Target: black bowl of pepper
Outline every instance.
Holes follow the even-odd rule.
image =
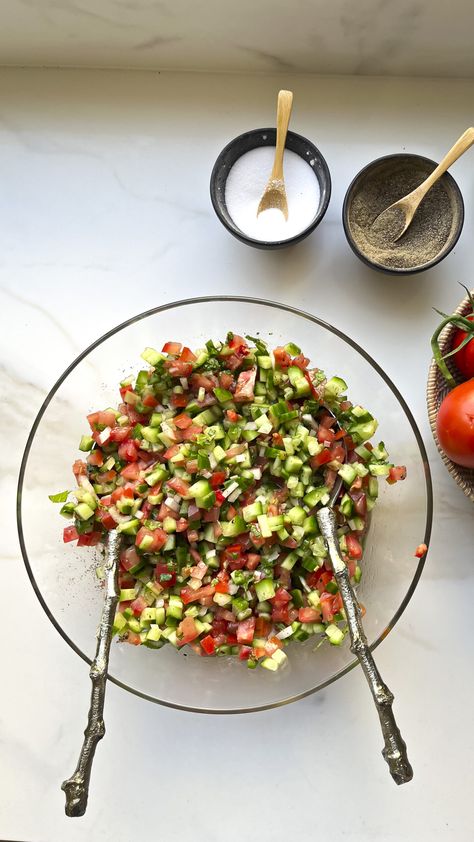
[[[354,252],[367,266],[391,274],[411,274],[424,271],[440,262],[455,246],[461,233],[464,220],[464,205],[461,192],[456,182],[449,173],[445,173],[429,191],[420,205],[408,230],[400,239],[394,242],[389,229],[385,230],[373,224],[378,215],[390,205],[416,188],[437,166],[436,162],[419,155],[402,153],[381,157],[370,163],[359,172],[349,186],[344,201],[342,214],[344,231],[349,244]]]

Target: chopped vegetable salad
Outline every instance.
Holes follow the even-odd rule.
[[[343,605],[314,513],[328,502],[336,479],[342,477],[342,489],[335,504],[340,548],[354,584],[360,580],[364,538],[369,514],[377,501],[379,477],[392,483],[405,478],[406,469],[389,464],[384,444],[370,444],[378,423],[366,409],[347,400],[345,382],[339,377],[327,378],[293,343],[270,350],[262,340],[229,333],[223,342],[208,341],[203,348],[193,351],[178,342],[166,342],[161,352],[148,347],[141,355],[148,366],[120,384],[121,404],[88,415],[90,430],[78,445],[85,455],[72,465],[78,488],[50,497],[72,523],[64,529],[64,541],[90,547],[104,540],[108,530],[116,529],[124,536],[119,573],[120,599],[113,630],[121,642],[153,648],[190,646],[202,656],[234,655],[252,668],[279,669],[287,659],[284,648],[289,641],[304,641],[314,634],[338,646],[347,632]]]

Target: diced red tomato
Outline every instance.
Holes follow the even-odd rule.
[[[275,595],[271,601],[275,607],[279,607],[284,605],[291,601],[291,595],[288,591],[281,587],[276,590]]]
[[[138,459],[138,448],[133,440],[129,440],[120,444],[118,450],[118,454],[119,458],[123,461],[132,462],[136,462]]]
[[[389,474],[386,481],[390,484],[394,484],[398,481],[406,479],[407,471],[405,466],[397,466],[390,468]]]
[[[187,363],[180,360],[170,360],[165,362],[165,365],[167,369],[169,374],[174,377],[188,377],[192,373],[193,367],[191,363]]]
[[[241,645],[239,651],[239,660],[248,660],[250,657],[252,650],[251,646]]]
[[[362,547],[357,537],[352,533],[346,533],[346,539],[347,551],[350,557],[354,559],[360,559],[362,556]]]
[[[107,510],[100,506],[96,511],[96,518],[102,525],[107,531],[113,529],[118,525],[114,519]]]
[[[312,469],[316,470],[323,465],[329,462],[333,459],[331,452],[328,448],[324,448],[321,452],[310,458],[310,464]]]
[[[193,441],[196,437],[198,435],[202,432],[203,428],[200,426],[193,424],[186,429],[187,430],[182,431],[182,441]]]
[[[115,426],[111,428],[110,439],[111,442],[118,442],[120,443],[124,441],[129,437],[132,430],[132,426]]]
[[[79,534],[74,526],[69,526],[63,529],[63,542],[66,543],[70,542],[79,538]]]
[[[216,646],[214,638],[209,634],[200,641],[200,642],[203,649],[207,655],[212,655],[215,651]]]
[[[240,417],[238,413],[233,410],[226,410],[226,414],[228,419],[233,423],[237,422],[238,421]]]
[[[97,545],[100,541],[102,536],[100,532],[96,531],[90,532],[79,535],[77,546],[79,547],[84,546],[93,546]]]
[[[171,406],[175,408],[179,408],[186,407],[188,403],[189,399],[186,394],[177,393],[173,393],[170,399]]]
[[[147,601],[142,597],[140,596],[133,600],[130,606],[131,610],[132,610],[135,617],[139,617],[144,609],[147,607]]]
[[[276,366],[281,368],[286,369],[291,365],[291,357],[289,353],[282,347],[277,347],[273,352],[274,357]]]
[[[184,480],[176,476],[171,479],[167,480],[168,487],[175,491],[179,496],[184,497],[189,493],[190,484]]]
[[[123,498],[133,499],[134,495],[133,488],[129,486],[120,486],[113,491],[111,495],[111,502],[114,503]]]
[[[158,562],[155,567],[154,574],[155,579],[158,584],[165,588],[173,587],[176,582],[176,572],[170,570],[167,564],[162,562]]]
[[[180,449],[178,445],[174,444],[167,449],[164,454],[165,459],[171,459],[171,458],[179,453]]]
[[[215,589],[213,585],[206,585],[194,591],[189,587],[185,587],[181,589],[180,594],[182,600],[184,604],[188,604],[191,602],[201,600],[211,596],[215,593]]]
[[[185,413],[175,416],[172,420],[176,427],[182,430],[184,430],[191,426],[193,422],[191,417]]]
[[[259,638],[264,637],[265,639],[268,635],[271,628],[271,623],[263,617],[257,617],[255,624],[254,636]]]
[[[152,530],[145,527],[141,527],[138,532],[135,541],[136,546],[139,547],[142,541],[148,536],[152,538],[152,542],[145,552],[152,553],[159,551],[164,545],[168,539],[168,536],[166,532],[160,528]]]
[[[142,401],[143,405],[152,409],[156,407],[158,404],[158,400],[151,394],[149,394],[144,397]]]
[[[182,344],[177,342],[166,342],[162,348],[162,352],[171,355],[177,355],[181,352]]]
[[[72,468],[75,477],[77,478],[81,475],[87,475],[87,466],[85,462],[81,460],[76,460],[73,464]]]
[[[307,623],[316,622],[321,616],[319,611],[312,607],[301,607],[298,611],[298,617],[299,621],[303,623]]]
[[[140,558],[134,546],[132,546],[123,551],[120,557],[120,565],[123,569],[127,571],[136,566],[140,562]]]
[[[187,530],[189,525],[189,521],[185,518],[179,518],[176,522],[176,530],[178,533],[183,532]]]
[[[273,655],[276,651],[283,648],[283,644],[278,637],[274,636],[265,642],[264,647],[266,655],[269,656]]]
[[[192,362],[196,361],[197,357],[196,356],[189,348],[185,346],[182,350],[180,357],[180,361],[188,362]]]
[[[296,356],[295,356],[292,361],[292,365],[296,366],[302,370],[304,372],[307,368],[309,363],[309,359],[304,356],[305,355],[300,354]]]
[[[248,401],[253,399],[254,395],[254,389],[256,378],[257,369],[254,368],[249,370],[241,372],[238,377],[236,387],[234,394],[234,400],[237,402]]]
[[[334,614],[332,608],[333,603],[333,599],[332,595],[326,592],[322,592],[320,596],[321,610],[323,621],[329,623],[333,621]]]
[[[228,583],[223,581],[219,581],[215,586],[215,589],[216,593],[226,594],[229,593],[229,587]]]
[[[212,474],[209,480],[212,489],[216,489],[223,484],[227,476],[225,471],[217,471]]]
[[[312,395],[316,401],[320,401],[320,396],[315,386],[308,371],[304,371],[304,376],[308,383],[309,384]]]
[[[222,389],[230,390],[234,383],[234,377],[230,373],[226,372],[222,372],[219,376],[219,384]]]
[[[255,617],[250,617],[240,622],[239,623],[237,629],[237,642],[240,644],[248,644],[252,642],[254,636],[255,626],[256,621]]]
[[[423,543],[417,546],[415,553],[415,557],[420,558],[424,556],[428,550],[427,544]]]
[[[87,458],[88,465],[99,467],[103,465],[104,461],[103,453],[101,449],[97,448],[90,452]]]
[[[191,617],[185,617],[180,623],[178,627],[178,632],[183,636],[178,639],[178,645],[180,646],[190,642],[199,636],[199,632],[196,626],[194,619]]]
[[[249,553],[246,555],[245,566],[247,569],[252,571],[256,569],[256,567],[260,564],[261,558],[259,554],[255,553]]]
[[[229,341],[228,346],[237,354],[245,357],[248,353],[248,345],[245,339],[241,335],[234,334],[232,339]]]
[[[129,644],[135,645],[137,646],[141,644],[141,640],[140,635],[135,633],[129,630],[126,640]]]
[[[320,443],[324,443],[326,442],[333,443],[335,436],[334,430],[320,426],[317,433],[317,438]]]
[[[140,474],[140,468],[137,462],[131,462],[122,469],[120,473],[123,478],[129,481],[134,481],[138,479]]]

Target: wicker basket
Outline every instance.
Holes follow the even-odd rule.
[[[435,442],[443,460],[447,467],[450,474],[468,497],[474,502],[474,469],[465,468],[452,462],[445,454],[441,448],[436,434],[436,420],[439,407],[442,401],[449,391],[449,387],[433,359],[429,371],[427,387],[427,403],[429,420]],[[447,325],[439,336],[439,345],[442,353],[444,354],[451,350],[453,337],[456,329],[453,325]],[[459,315],[464,315],[471,310],[469,299],[466,297],[461,303],[455,312]],[[446,363],[456,382],[462,382],[451,359],[447,358]]]

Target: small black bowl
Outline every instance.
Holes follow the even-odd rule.
[[[311,223],[295,236],[284,240],[274,241],[257,240],[245,234],[234,222],[227,209],[225,198],[225,186],[230,169],[242,155],[257,147],[276,145],[276,128],[262,128],[245,132],[229,142],[219,155],[213,167],[210,183],[210,192],[212,204],[219,219],[229,232],[242,242],[253,247],[267,250],[283,248],[298,243],[310,234],[321,221],[327,210],[331,193],[331,180],[327,163],[318,149],[304,137],[292,132],[287,133],[285,148],[296,153],[311,166],[319,183],[320,197],[318,209]]]
[[[431,159],[415,154],[401,153],[381,157],[373,161],[363,168],[355,177],[349,186],[345,196],[342,212],[342,218],[345,235],[352,250],[361,261],[371,268],[393,275],[402,275],[418,273],[426,270],[436,265],[446,257],[456,244],[462,231],[464,220],[464,203],[460,189],[453,177],[448,173],[442,174],[440,181],[449,196],[453,218],[451,229],[446,242],[435,257],[425,262],[410,268],[388,266],[371,259],[366,253],[362,251],[352,235],[349,218],[353,199],[367,181],[375,175],[383,174],[388,179],[395,174],[400,165],[404,163],[419,164],[420,168],[426,172],[425,179],[435,168],[438,164]]]

